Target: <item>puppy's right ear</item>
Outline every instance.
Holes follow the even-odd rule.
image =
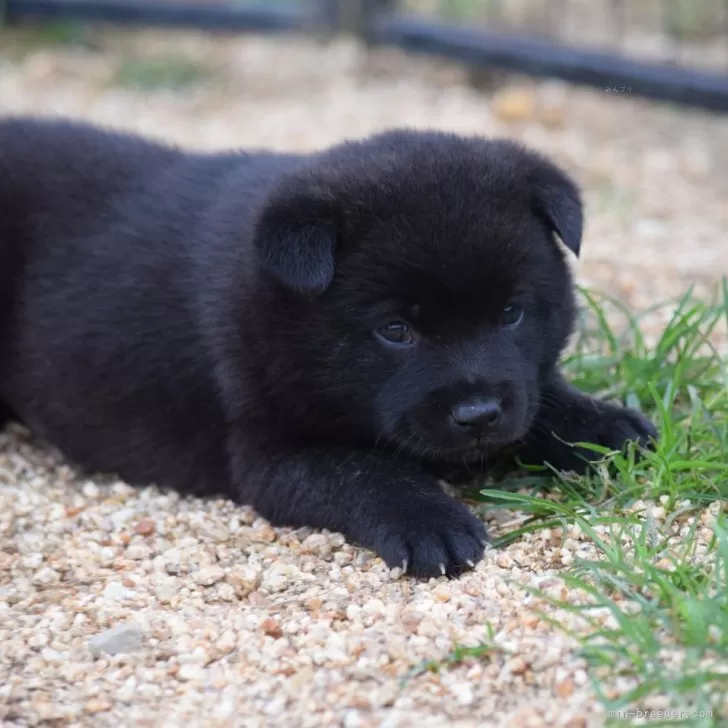
[[[304,295],[317,296],[326,290],[334,277],[335,267],[335,254],[340,228],[340,209],[334,200],[311,192],[297,191],[275,195],[264,207],[256,227],[255,240],[261,266],[287,288]]]

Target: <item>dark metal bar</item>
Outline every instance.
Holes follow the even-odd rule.
[[[577,84],[614,89],[623,89],[646,98],[689,105],[715,111],[728,112],[728,75],[641,62],[617,55],[573,48],[546,41],[512,35],[501,35],[485,31],[474,31],[457,26],[428,23],[409,16],[384,16],[377,20],[368,38],[373,44],[394,45],[415,52],[444,56],[476,66],[490,66],[542,77],[555,77]]]
[[[222,4],[199,3],[177,3],[158,0],[5,0],[5,21],[10,24],[25,21],[50,21],[71,20],[136,25],[155,25],[199,28],[209,30],[284,32],[299,29],[307,25],[310,15],[295,5],[273,2],[261,2],[253,5],[230,2]]]

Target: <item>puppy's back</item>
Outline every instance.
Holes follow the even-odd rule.
[[[163,168],[174,161],[180,154],[174,149],[120,133],[104,131],[87,125],[61,120],[45,120],[17,117],[0,121],[0,211],[0,245],[12,231],[15,241],[23,237],[24,228],[42,227],[51,220],[56,235],[63,234],[64,228],[77,232],[81,221],[115,196],[135,189],[147,174]]]
[[[196,156],[135,137],[70,122],[16,118],[0,121],[0,417],[9,410],[84,465],[121,469],[141,481],[161,480],[159,473],[170,472],[181,485],[203,482],[194,467],[203,461],[210,482],[224,482],[224,464],[219,438],[211,434],[201,443],[190,423],[212,432],[219,420],[205,360],[197,353],[188,282],[192,277],[184,232],[190,232],[195,211],[208,205],[208,199],[187,199],[197,190],[210,186],[198,168],[205,166]],[[170,418],[169,413],[185,406],[196,416]],[[205,163],[211,178],[213,167],[232,163],[211,158]],[[187,444],[174,450],[172,429]]]

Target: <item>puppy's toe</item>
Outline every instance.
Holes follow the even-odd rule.
[[[417,577],[428,577],[439,576],[447,572],[445,564],[449,564],[449,556],[446,546],[437,534],[411,534],[394,533],[381,541],[376,549],[389,568],[401,567],[407,563],[407,574]],[[445,569],[443,573],[441,566]]]
[[[438,534],[422,534],[418,537],[416,536],[410,540],[410,549],[412,554],[409,572],[412,576],[424,578],[437,577],[447,574],[450,564],[450,558],[446,545]]]
[[[473,522],[465,533],[450,533],[445,537],[450,557],[450,567],[449,574],[456,574],[472,568],[482,559],[487,539],[487,534],[484,524],[478,519],[473,516]]]

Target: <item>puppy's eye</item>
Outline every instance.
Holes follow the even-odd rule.
[[[500,321],[501,326],[512,328],[520,324],[524,316],[524,309],[522,305],[516,302],[510,302],[503,310],[501,314]]]
[[[399,346],[408,346],[413,344],[415,340],[415,335],[410,326],[406,323],[402,321],[395,321],[384,325],[377,330],[377,335],[387,344]]]

